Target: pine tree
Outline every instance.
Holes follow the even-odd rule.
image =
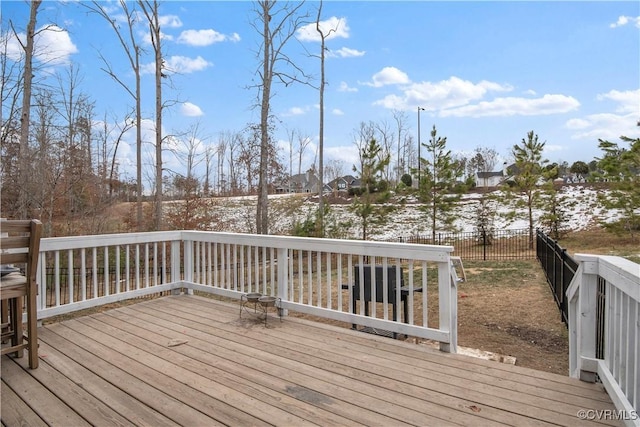
[[[389,214],[395,209],[390,205],[386,204],[390,197],[390,193],[388,183],[381,179],[382,174],[389,163],[390,159],[390,155],[382,156],[382,147],[377,143],[375,139],[371,139],[368,144],[361,148],[361,171],[355,165],[352,170],[360,175],[361,187],[355,196],[350,209],[360,220],[362,229],[362,239],[366,240],[371,231],[387,222]]]
[[[420,158],[421,169],[423,172],[420,176],[420,180],[418,184],[420,201],[424,204],[422,210],[431,226],[432,234],[432,241],[435,242],[437,225],[451,229],[456,218],[454,209],[462,194],[458,193],[461,189],[458,185],[458,180],[462,175],[463,171],[452,158],[451,151],[446,149],[447,137],[438,137],[436,128],[434,124],[431,133],[431,139],[422,145],[426,150],[428,158]]]
[[[529,246],[532,250],[534,246],[534,229],[535,219],[533,213],[535,207],[544,205],[544,201],[542,196],[545,190],[550,191],[552,183],[550,177],[557,173],[555,168],[544,168],[548,161],[542,158],[543,150],[546,142],[540,142],[537,134],[536,135],[533,130],[527,133],[527,139],[523,139],[519,145],[514,145],[512,151],[515,161],[514,170],[514,176],[511,183],[509,200],[515,208],[523,207],[526,208],[529,227]],[[524,198],[512,197],[517,195]]]
[[[605,228],[618,234],[627,233],[634,241],[640,228],[640,138],[634,139],[622,136],[621,140],[630,144],[630,149],[620,148],[618,144],[603,140],[599,140],[599,146],[604,152],[604,156],[599,159],[598,166],[602,170],[601,177],[610,182],[611,190],[608,196],[601,195],[600,200],[605,208],[619,210],[621,216],[619,221],[604,224]]]

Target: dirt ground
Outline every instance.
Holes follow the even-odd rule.
[[[545,279],[544,274],[537,261],[483,262],[465,262],[467,281],[459,284],[458,317],[458,342],[460,346],[487,351],[516,358],[516,365],[528,367],[564,375],[568,375],[568,335],[566,326],[562,323],[559,310]]]
[[[458,322],[458,342],[460,346],[468,347],[515,357],[517,365],[564,375],[568,375],[568,329],[561,320],[559,310],[538,261],[525,261],[495,262],[465,261],[467,281],[459,285]],[[582,253],[623,256],[635,262],[640,262],[640,244],[629,237],[618,237],[601,229],[572,232],[559,241],[560,245],[568,250],[569,254]]]

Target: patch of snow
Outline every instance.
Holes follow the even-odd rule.
[[[604,191],[582,186],[564,186],[560,191],[560,197],[569,203],[566,213],[567,217],[566,225],[569,229],[577,231],[596,226],[603,222],[609,222],[619,218],[619,211],[604,209],[598,202],[598,195]],[[420,209],[422,205],[418,203],[416,197],[406,197],[404,205],[390,215],[388,223],[370,232],[370,240],[392,240],[415,235],[428,235],[431,231],[424,214]],[[270,195],[270,215],[273,219],[269,229],[272,234],[287,234],[296,222],[302,222],[316,211],[318,204],[307,195],[294,194]],[[255,213],[256,196],[243,196],[239,197],[216,199],[216,215],[222,223],[227,224],[224,231],[244,233],[251,232],[247,224],[252,224]],[[469,193],[462,198],[455,211],[457,219],[453,225],[457,232],[475,232],[475,211],[482,196],[482,193]],[[505,215],[512,212],[508,206],[498,206],[498,213],[494,220],[494,227],[499,230],[528,228],[527,209],[520,209],[515,212],[514,220],[506,220]],[[360,239],[359,219],[349,211],[350,204],[331,204],[331,220],[340,223],[349,223],[354,224],[345,237]],[[536,224],[543,212],[537,208],[533,213]],[[295,209],[278,208],[282,203],[294,205]]]

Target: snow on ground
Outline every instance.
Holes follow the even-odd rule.
[[[560,192],[560,196],[568,205],[566,213],[568,218],[566,226],[572,230],[582,230],[597,226],[602,222],[609,222],[617,218],[617,212],[604,209],[598,202],[598,193],[605,191],[581,186],[564,186]],[[408,199],[404,205],[391,215],[387,224],[372,231],[369,236],[371,240],[395,240],[401,237],[430,234],[430,229],[424,214],[420,209],[421,205],[414,200]],[[300,222],[316,211],[317,203],[308,195],[292,194],[270,196],[270,216],[274,219],[269,228],[272,234],[288,234],[296,221]],[[216,199],[216,216],[224,227],[224,231],[245,233],[253,232],[256,196],[245,196],[232,198]],[[456,210],[457,220],[454,225],[457,232],[468,232],[475,231],[475,210],[483,194],[471,192],[463,197]],[[343,223],[349,222],[353,225],[345,230],[344,238],[360,238],[360,228],[358,220],[349,210],[349,203],[331,205],[333,220]],[[521,209],[516,212],[516,220],[509,221],[503,216],[509,212],[510,208],[499,205],[494,222],[496,230],[528,228],[527,210]],[[535,209],[533,217],[537,220],[543,212]],[[442,232],[447,230],[436,230]]]

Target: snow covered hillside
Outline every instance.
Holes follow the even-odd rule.
[[[617,212],[604,209],[597,201],[598,192],[604,191],[581,186],[564,186],[559,196],[568,203],[567,212],[567,227],[573,230],[580,230],[597,227],[599,223],[615,220],[618,216]],[[270,215],[273,219],[270,225],[270,233],[275,234],[288,234],[296,221],[301,222],[317,210],[317,204],[310,195],[293,194],[270,196]],[[212,224],[212,229],[230,232],[253,232],[256,197],[251,196],[228,198],[216,198],[213,207],[218,224]],[[389,240],[405,236],[430,234],[426,218],[420,210],[420,204],[411,199],[407,199],[405,204],[392,214],[386,225],[370,232],[370,240]],[[475,231],[475,211],[482,194],[471,193],[464,196],[457,208],[456,231]],[[348,203],[331,204],[332,216],[329,221],[352,224],[345,229],[342,237],[359,239],[360,229],[358,219],[350,212]],[[510,213],[508,207],[497,205],[498,215],[494,218],[495,229],[520,229],[528,227],[527,213],[524,209],[516,212],[516,220],[507,221],[502,214]],[[536,211],[533,216],[538,219],[543,212]]]

